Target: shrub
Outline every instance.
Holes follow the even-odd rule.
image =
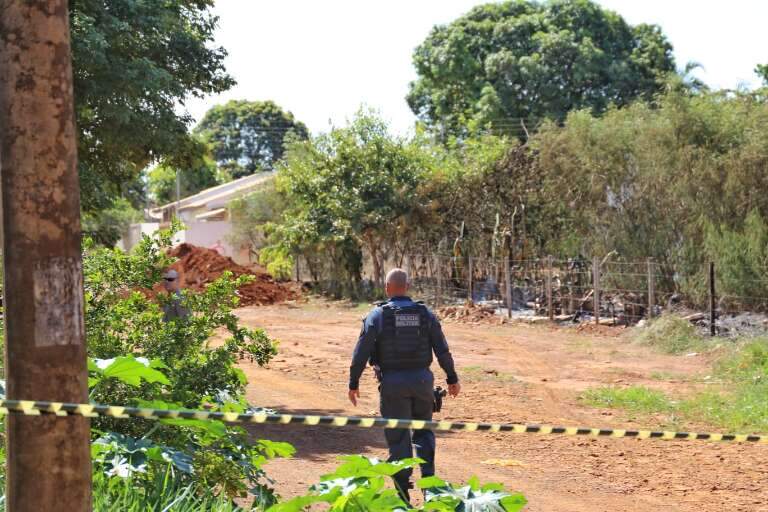
[[[698,335],[694,326],[688,321],[672,314],[665,314],[660,317],[650,322],[647,326],[635,329],[636,336],[635,337],[637,341],[657,347],[665,352],[672,354],[678,354],[702,346],[704,342],[702,337]]]
[[[340,458],[344,461],[333,473],[321,477],[321,482],[312,486],[309,493],[271,507],[268,512],[301,512],[316,503],[326,503],[330,505],[330,510],[338,512],[353,512],[373,510],[390,511],[410,509],[401,499],[394,489],[385,487],[385,479],[408,467],[413,467],[424,461],[417,459],[408,459],[392,463],[387,463],[357,455]],[[519,512],[527,502],[522,494],[506,492],[501,484],[481,484],[474,476],[463,486],[455,486],[435,477],[420,479],[417,486],[425,491],[425,503],[423,507],[413,510],[451,512],[456,511],[465,512]]]

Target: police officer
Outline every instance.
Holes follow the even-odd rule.
[[[460,387],[450,351],[438,320],[424,305],[414,302],[407,296],[408,278],[406,271],[394,269],[387,273],[385,291],[389,300],[372,310],[363,322],[363,327],[354,352],[350,370],[349,399],[355,406],[359,397],[359,379],[369,360],[380,369],[380,411],[384,418],[431,420],[434,406],[434,378],[430,368],[434,354],[447,376],[448,392],[453,398],[459,394]],[[429,430],[414,430],[412,437],[410,429],[385,429],[385,435],[391,461],[412,457],[412,442],[415,447],[417,456],[426,462],[420,466],[422,477],[434,476],[435,434]],[[393,477],[398,490],[405,501],[409,501],[410,478],[413,470],[408,469],[400,472]]]
[[[177,320],[186,320],[189,316],[189,310],[183,304],[183,298],[181,291],[180,275],[175,269],[168,269],[163,275],[163,286],[169,295],[162,306],[164,315],[163,320],[165,323]]]

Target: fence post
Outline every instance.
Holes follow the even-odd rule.
[[[436,288],[435,307],[438,308],[441,306],[442,292],[442,275],[441,258],[439,254],[435,258],[435,269],[437,281]]]
[[[714,262],[710,262],[709,267],[709,280],[710,302],[710,333],[712,337],[716,336],[716,299],[715,276],[715,266]]]
[[[511,282],[510,257],[508,253],[504,258],[504,262],[505,282],[506,288],[505,292],[508,312],[507,315],[511,320],[512,314],[512,293]]]
[[[647,318],[652,319],[654,315],[655,299],[655,280],[654,263],[652,258],[648,258],[647,264],[648,282],[648,307]]]
[[[473,300],[473,271],[474,273],[473,264],[473,260],[472,256],[469,256],[468,263],[468,283],[467,300],[471,303]]]
[[[553,274],[552,272],[553,258],[551,255],[547,257],[547,276],[546,285],[547,307],[548,314],[550,321],[554,320],[553,297]]]
[[[600,318],[600,261],[598,257],[593,257],[593,289],[594,311],[595,324],[599,324]]]

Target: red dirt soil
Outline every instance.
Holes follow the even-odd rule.
[[[459,432],[438,434],[437,469],[440,476],[458,484],[476,474],[483,482],[500,482],[513,490],[522,491],[530,501],[524,512],[768,512],[768,445],[680,441],[662,441]],[[453,322],[443,324],[462,380],[462,390],[459,398],[447,398],[437,418],[449,421],[517,422],[623,428],[668,428],[671,419],[659,414],[641,418],[626,410],[593,408],[578,398],[584,390],[601,386],[644,386],[663,391],[672,397],[685,396],[711,371],[711,361],[701,356],[690,357],[661,354],[627,339],[541,325],[514,324],[496,325]],[[358,334],[363,308],[348,307],[343,304],[311,300],[306,303],[240,309],[237,313],[244,325],[263,328],[281,341],[279,354],[265,369],[246,361],[241,366],[248,378],[247,398],[253,404],[286,412],[307,414],[376,415],[378,407],[376,384],[369,369],[363,374],[359,407],[352,407],[346,398],[350,357]],[[368,429],[267,425],[249,427],[254,437],[291,442],[298,448],[294,459],[270,461],[265,472],[276,481],[277,490],[286,498],[306,492],[308,486],[337,467],[339,455],[357,453],[386,459],[383,431]],[[704,432],[717,429],[710,425],[684,423],[678,429]],[[442,382],[445,374],[435,365],[436,382]]]
[[[235,278],[244,275],[251,275],[255,277],[254,281],[239,288],[238,293],[241,299],[240,306],[273,304],[298,298],[298,294],[295,288],[288,283],[278,282],[267,273],[263,268],[256,266],[249,268],[238,264],[228,257],[224,256],[213,250],[184,243],[170,250],[169,255],[178,259],[171,267],[179,272],[183,287],[198,291],[202,290],[205,286],[219,278],[226,271],[230,271]]]

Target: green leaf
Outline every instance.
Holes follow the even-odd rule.
[[[480,490],[481,485],[479,480],[477,476],[473,475],[467,482],[467,486],[468,484],[472,490],[472,491],[476,491]]]
[[[268,512],[300,512],[310,505],[317,503],[333,503],[340,496],[340,490],[331,494],[321,495],[311,495],[301,496],[282,503],[274,505],[268,509]]]
[[[449,485],[445,481],[435,476],[428,477],[422,478],[416,482],[419,489],[425,489],[439,487],[446,487]]]
[[[283,458],[288,458],[293,456],[296,451],[295,447],[289,443],[283,442],[277,442],[266,440],[259,440],[258,444],[264,453],[269,458],[274,458],[278,457]]]
[[[245,373],[242,369],[238,368],[234,368],[234,372],[237,378],[239,383],[244,386],[248,384],[247,378]]]
[[[526,498],[520,493],[518,493],[505,497],[500,500],[501,504],[507,512],[517,512],[523,509],[528,502]]]
[[[113,378],[132,386],[137,387],[144,381],[151,383],[158,382],[164,384],[170,384],[170,382],[164,374],[157,370],[131,356],[123,356],[117,358],[105,368],[101,372],[105,378]]]
[[[215,420],[183,419],[181,418],[175,418],[171,419],[164,419],[160,421],[165,424],[191,428],[200,430],[212,435],[215,437],[223,437],[227,435],[227,429],[225,424],[219,421]]]

